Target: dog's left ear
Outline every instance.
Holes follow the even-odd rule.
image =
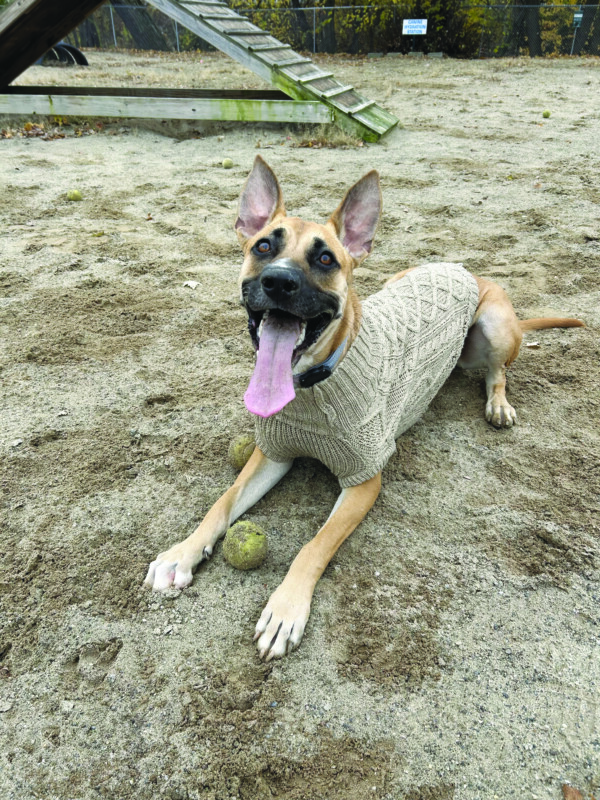
[[[373,240],[381,212],[382,202],[378,171],[372,170],[349,189],[341,204],[331,216],[328,223],[333,226],[338,237],[351,256],[357,261],[361,261],[370,253]]]
[[[253,168],[245,183],[240,196],[238,215],[234,228],[242,245],[260,231],[266,224],[279,215],[285,215],[285,209],[281,190],[275,174],[262,158],[257,154],[254,163]]]

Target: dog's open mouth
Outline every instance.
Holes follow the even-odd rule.
[[[249,385],[244,397],[248,410],[262,417],[269,417],[276,413],[295,398],[292,370],[304,352],[316,342],[332,319],[332,314],[324,312],[313,318],[305,320],[290,313],[275,309],[260,311],[253,311],[248,308],[249,320],[249,330],[256,352],[256,365]]]
[[[265,324],[269,325],[275,323],[281,327],[289,325],[291,330],[294,325],[299,324],[299,332],[294,342],[291,364],[293,368],[298,362],[303,353],[307,351],[319,338],[331,321],[333,315],[327,311],[311,319],[304,320],[296,316],[280,310],[253,311],[247,307],[248,315],[248,327],[255,350],[259,349],[261,339]]]

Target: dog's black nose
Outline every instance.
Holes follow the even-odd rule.
[[[264,269],[260,277],[261,286],[265,294],[270,298],[274,300],[288,300],[293,298],[300,290],[303,284],[303,271],[296,269],[272,265]]]

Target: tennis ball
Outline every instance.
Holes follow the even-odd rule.
[[[548,110],[544,110],[542,115],[544,119],[550,118],[551,114],[552,113]]]
[[[83,199],[81,194],[79,190],[69,190],[67,194],[67,199],[71,201],[80,201]]]
[[[255,441],[253,437],[247,434],[243,434],[233,439],[229,447],[228,454],[228,460],[232,467],[239,471],[246,465],[254,450],[255,446]]]
[[[226,560],[233,567],[240,570],[247,570],[259,567],[264,561],[267,555],[268,547],[266,535],[260,527],[248,520],[236,523],[226,531],[223,547],[223,553]]]
[[[233,166],[233,160],[230,158],[224,158],[222,162],[222,165],[224,169],[231,169]]]

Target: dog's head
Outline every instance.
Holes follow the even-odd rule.
[[[247,310],[250,335],[257,353],[257,364],[246,398],[246,404],[252,412],[266,417],[276,413],[295,396],[293,388],[293,371],[299,372],[326,359],[332,351],[339,330],[348,311],[352,269],[369,255],[381,208],[381,197],[378,174],[372,170],[349,189],[339,206],[324,225],[287,216],[278,179],[261,157],[257,156],[252,170],[242,190],[235,229],[245,255],[240,277],[241,300]]]

